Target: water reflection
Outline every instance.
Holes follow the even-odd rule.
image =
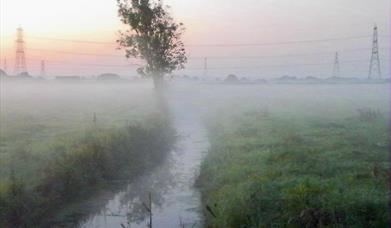
[[[130,184],[124,189],[115,194],[113,198],[107,201],[103,209],[89,217],[79,224],[79,227],[148,227],[149,217],[148,204],[149,206],[149,195],[151,193],[153,222],[154,227],[202,227],[202,222],[200,208],[200,196],[198,192],[194,187],[195,179],[197,175],[203,153],[207,148],[206,132],[202,125],[194,105],[189,100],[189,91],[175,91],[175,99],[169,99],[170,124],[174,126],[179,135],[175,148],[169,154],[166,160],[158,167],[146,174],[139,177]],[[172,94],[166,95],[172,98]]]

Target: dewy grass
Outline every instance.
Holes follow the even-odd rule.
[[[351,118],[332,120],[319,117],[313,119],[274,117],[257,112],[252,112],[224,122],[216,123],[210,126],[211,149],[202,165],[201,174],[197,183],[201,190],[205,210],[207,227],[375,227],[386,227],[388,220],[387,195],[389,134],[387,120],[375,111],[369,115],[361,113]]]
[[[39,163],[42,167],[40,171],[35,171],[32,175],[40,176],[33,182],[16,177],[13,170],[9,178],[0,182],[0,227],[22,227],[49,226],[59,209],[102,186],[110,186],[113,180],[124,179],[129,180],[133,177],[150,169],[165,157],[166,152],[170,149],[175,135],[172,129],[165,124],[158,121],[150,127],[131,126],[121,129],[111,130],[95,128],[88,131],[84,137],[71,145],[60,143],[52,147],[56,152],[56,156],[51,158],[45,163]],[[25,183],[34,183],[29,186]]]

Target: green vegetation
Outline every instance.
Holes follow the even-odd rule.
[[[389,216],[387,205],[388,199],[388,157],[389,139],[388,120],[377,111],[363,110],[349,118],[314,117],[308,118],[297,116],[273,116],[268,112],[248,112],[237,117],[218,121],[213,120],[210,129],[211,149],[201,167],[201,173],[197,184],[200,188],[205,209],[207,227],[387,227]]]
[[[164,124],[156,124],[153,128],[147,129],[136,126],[127,127],[121,130],[103,131],[97,129],[89,131],[84,138],[72,145],[60,143],[52,148],[56,151],[57,156],[47,161],[40,172],[34,174],[40,176],[39,180],[32,185],[26,185],[25,181],[17,178],[12,173],[8,181],[2,181],[0,191],[0,221],[4,221],[3,226],[25,226],[29,227],[49,223],[59,209],[58,204],[63,206],[80,198],[95,189],[109,186],[113,181],[122,179],[131,180],[131,178],[152,168],[164,158],[174,139],[174,133]]]
[[[46,163],[56,157],[58,153],[55,148],[58,144],[69,145],[77,144],[82,138],[89,134],[91,129],[98,127],[101,132],[111,132],[123,128],[131,123],[148,128],[152,127],[149,120],[156,118],[157,114],[155,101],[153,95],[148,88],[142,85],[107,85],[94,83],[84,84],[61,84],[48,82],[36,83],[22,83],[0,82],[0,97],[0,181],[6,181],[10,176],[13,169],[16,178],[28,181],[27,185],[32,185],[40,180],[40,175],[36,175]]]
[[[157,1],[147,0],[139,1],[117,0],[118,6],[118,14],[123,24],[127,27],[129,27],[127,31],[120,33],[120,38],[117,42],[126,50],[126,58],[133,57],[145,60],[146,66],[138,68],[138,73],[142,76],[151,76],[154,82],[155,88],[160,90],[164,85],[164,75],[171,73],[175,70],[183,69],[187,59],[184,44],[181,40],[181,36],[185,29],[182,23],[176,23],[168,10],[169,6],[163,5],[162,1]]]
[[[14,84],[2,87],[0,125],[1,140],[0,151],[0,227],[49,227],[62,209],[85,198],[102,189],[111,188],[119,182],[124,183],[131,181],[133,177],[144,173],[151,169],[164,159],[175,138],[175,133],[166,122],[165,116],[156,113],[156,104],[151,93],[140,91],[146,88],[119,85],[77,84]],[[142,100],[136,97],[143,96]]]

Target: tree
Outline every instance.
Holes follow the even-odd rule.
[[[120,33],[120,37],[117,42],[125,49],[127,58],[132,57],[139,58],[145,60],[146,64],[137,71],[142,75],[152,76],[154,82],[155,88],[159,89],[163,87],[164,81],[164,75],[178,69],[183,69],[186,62],[187,62],[186,53],[183,42],[181,40],[181,36],[184,31],[184,27],[182,23],[176,23],[167,11],[168,7],[163,5],[161,0],[154,1],[152,0],[117,0],[119,9],[118,12],[122,23],[130,26],[130,29]]]
[[[225,82],[238,82],[239,80],[237,76],[233,74],[229,74],[225,80]]]

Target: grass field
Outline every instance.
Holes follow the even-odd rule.
[[[360,97],[331,95],[319,102],[319,96],[294,100],[298,96],[294,94],[285,100],[292,100],[284,106],[269,106],[265,108],[255,105],[263,101],[235,105],[235,110],[222,108],[215,116],[209,117],[208,122],[211,148],[203,163],[197,184],[202,194],[207,227],[387,227],[389,218],[388,201],[388,180],[390,135],[387,96],[379,96],[370,103],[361,97],[369,97],[375,98],[374,94],[367,95],[368,91],[362,91]]]
[[[201,191],[204,205],[207,226],[214,227],[302,227],[309,226],[384,227],[387,221],[387,178],[389,138],[389,108],[388,85],[272,85],[244,86],[184,85],[180,90],[178,98],[197,107],[197,113],[204,117],[209,130],[210,150],[202,164],[200,177],[197,184]],[[112,180],[132,177],[159,163],[174,140],[175,134],[165,123],[165,117],[159,110],[152,87],[144,84],[58,83],[51,82],[23,83],[0,84],[0,226],[24,226],[31,227],[51,224],[59,205],[64,206],[109,185]]]
[[[15,226],[30,227],[50,224],[59,208],[64,208],[69,203],[79,200],[82,196],[100,188],[109,186],[111,182],[117,179],[129,179],[151,168],[164,158],[174,140],[174,132],[166,124],[164,115],[157,113],[156,103],[152,88],[145,85],[118,84],[114,85],[105,85],[96,83],[84,84],[55,84],[46,82],[24,84],[20,83],[10,84],[2,84],[1,93],[1,117],[0,184],[0,226]]]
[[[49,158],[52,152],[51,145],[62,141],[69,144],[83,136],[95,125],[93,121],[95,112],[96,118],[96,124],[105,129],[117,128],[136,123],[143,124],[148,122],[148,118],[152,118],[156,112],[153,95],[147,86],[122,85],[86,84],[31,83],[1,82],[0,135],[0,179],[9,176],[11,168],[17,171],[17,176],[27,179],[31,179],[31,170],[35,167],[28,168],[32,163],[27,159],[21,159],[26,153],[33,157]]]

